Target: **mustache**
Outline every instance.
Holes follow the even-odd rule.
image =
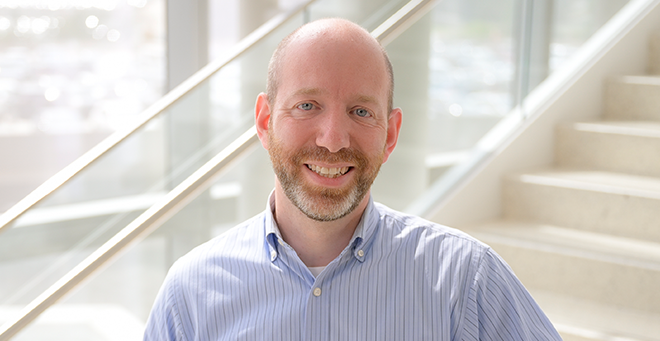
[[[298,151],[293,155],[292,160],[296,165],[302,165],[306,161],[319,161],[329,163],[351,163],[357,168],[365,168],[368,163],[367,157],[361,152],[355,149],[349,148],[345,148],[333,153],[326,148],[315,146],[313,147],[307,147]]]

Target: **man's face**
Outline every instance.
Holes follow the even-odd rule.
[[[374,155],[371,160],[361,151],[354,149],[342,149],[336,153],[331,153],[323,147],[308,147],[298,150],[286,150],[283,141],[276,140],[271,131],[269,143],[272,164],[281,186],[289,200],[308,217],[320,221],[330,221],[338,219],[353,211],[366,195],[377,174],[383,159],[382,153]],[[329,182],[325,179],[313,179],[318,178],[334,179],[339,177],[351,177],[349,181],[344,181],[343,186],[325,186],[322,181]],[[312,181],[308,180],[304,174],[311,170]],[[320,168],[325,164],[327,169]]]
[[[327,41],[320,43],[299,44],[290,48],[282,63],[277,98],[273,101],[268,132],[268,149],[275,172],[282,189],[291,202],[310,218],[321,221],[328,221],[338,219],[353,211],[365,197],[379,170],[393,148],[388,148],[388,114],[387,110],[389,83],[384,62],[381,55],[360,45]]]

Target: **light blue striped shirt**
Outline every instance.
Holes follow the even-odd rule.
[[[349,245],[315,278],[290,246],[283,241],[273,218],[270,204],[264,212],[193,250],[173,265],[158,295],[146,328],[145,340],[388,340],[561,340],[555,329],[505,262],[487,246],[462,232],[395,211],[374,202],[371,199]]]

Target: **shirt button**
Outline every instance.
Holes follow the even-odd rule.
[[[275,260],[277,256],[277,252],[274,250],[272,250],[271,253],[271,259],[274,260]]]
[[[363,257],[364,255],[364,251],[362,250],[358,250],[358,251],[357,253],[359,257]]]
[[[322,292],[321,288],[318,288],[318,287],[314,289],[313,294],[314,296],[318,297],[320,296]]]

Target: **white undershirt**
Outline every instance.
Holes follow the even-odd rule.
[[[310,270],[314,277],[318,277],[318,276],[325,268],[325,266],[320,266],[322,267],[308,267],[309,271]]]

